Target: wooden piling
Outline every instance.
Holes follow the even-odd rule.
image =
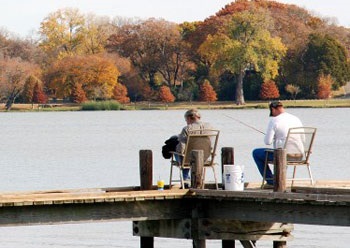
[[[204,162],[204,154],[203,150],[195,150],[191,151],[191,173],[192,171],[191,178],[191,184],[192,188],[201,189],[203,186],[203,182],[202,178]],[[206,243],[205,239],[200,239],[199,236],[199,220],[203,211],[202,210],[202,206],[198,203],[194,203],[192,211],[192,219],[191,230],[193,242],[193,248],[206,248]]]
[[[153,158],[152,151],[150,150],[140,150],[139,154],[139,158],[140,180],[140,189],[143,190],[151,190],[153,185]],[[154,237],[140,237],[140,248],[153,248],[154,246]]]
[[[229,165],[233,165],[234,163],[234,148],[232,147],[223,147],[221,150],[221,174],[223,177],[224,170],[224,166],[225,164]],[[224,189],[224,185],[222,185],[223,190]],[[222,182],[224,182],[223,178],[222,177]]]
[[[223,147],[221,150],[221,174],[223,177],[224,173],[224,165],[232,164],[233,166],[234,162],[234,148],[232,147]],[[235,248],[235,240],[222,240],[222,248]],[[225,185],[222,183],[222,189],[224,189]],[[223,183],[224,182],[224,178],[222,178],[222,181]]]
[[[280,148],[275,150],[274,155],[274,191],[277,192],[285,192],[286,190],[286,166],[287,162],[286,155],[286,150],[284,149],[280,149]]]
[[[192,188],[196,188],[198,189],[203,188],[204,184],[203,179],[202,181],[203,175],[204,158],[204,154],[203,150],[194,150],[192,151],[191,152],[191,157],[190,161],[191,167],[191,186]]]
[[[286,163],[287,165],[286,149],[282,149],[280,148],[275,150],[274,155],[274,191],[277,192],[285,192],[286,190]],[[273,248],[285,248],[288,246],[287,245],[286,241],[273,241]]]

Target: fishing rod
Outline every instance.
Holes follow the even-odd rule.
[[[250,125],[245,123],[240,120],[228,115],[224,114],[223,115],[238,122],[258,132],[265,135],[265,133],[254,127]]]

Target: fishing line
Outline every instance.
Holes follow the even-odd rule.
[[[245,123],[240,120],[228,115],[224,114],[223,115],[225,116],[242,124],[245,126],[246,126],[260,133],[265,135],[265,133],[254,127],[250,125]]]

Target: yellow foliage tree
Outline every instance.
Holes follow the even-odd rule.
[[[58,61],[48,70],[46,77],[47,87],[56,98],[65,98],[71,95],[73,88],[76,84],[81,84],[83,89],[85,92],[88,99],[94,99],[98,98],[103,99],[107,99],[113,97],[113,89],[118,83],[119,71],[115,65],[113,60],[103,56],[95,55],[87,55],[83,56],[68,57]]]

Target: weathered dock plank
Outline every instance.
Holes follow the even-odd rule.
[[[174,189],[170,190],[126,191],[124,187],[119,191],[115,187],[112,192],[101,190],[83,189],[79,190],[56,192],[31,192],[18,194],[8,193],[0,193],[0,225],[21,225],[32,224],[77,222],[84,221],[117,220],[165,220],[189,218],[191,211],[191,205],[196,202],[204,206],[200,218],[223,219],[247,221],[276,222],[327,225],[333,225],[350,226],[350,195],[343,192],[337,195],[335,190],[331,194],[313,193],[275,192],[268,190],[256,190],[234,191],[195,189],[186,190]]]

